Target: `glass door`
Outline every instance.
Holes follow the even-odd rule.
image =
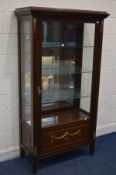
[[[72,23],[52,22],[48,22],[44,21],[42,24],[43,28],[42,52],[42,76],[41,80],[42,84],[42,95],[41,97],[42,113],[49,116],[48,118],[42,118],[42,123],[43,127],[46,122],[50,123],[49,124],[54,122],[54,120],[58,119],[58,116],[53,113],[58,112],[62,110],[67,109],[79,110],[81,109],[89,113],[90,108],[91,86],[92,73],[93,59],[94,37],[94,24]]]
[[[57,108],[61,108],[71,106],[75,105],[74,104],[74,100],[79,94],[78,89],[75,90],[74,83],[75,85],[75,73],[79,72],[80,70],[77,63],[76,58],[77,39],[77,35],[78,29],[77,31],[78,26],[76,25],[70,24],[66,24],[50,22],[43,22],[43,32],[42,53],[42,107],[43,111],[45,110]]]

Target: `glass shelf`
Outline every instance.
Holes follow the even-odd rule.
[[[48,48],[61,48],[59,47],[64,48],[83,48],[94,47],[94,45],[82,45],[78,43],[72,42],[63,43],[59,42],[43,42],[42,44],[42,48],[45,48],[43,49]]]
[[[69,64],[63,64],[65,65],[61,64],[48,64],[50,65],[46,64],[43,64],[42,67],[42,76],[48,76],[52,75],[51,76],[57,75],[61,76],[59,75],[68,75],[73,74],[77,75],[75,74],[86,73],[92,73],[92,70],[87,70],[89,69],[83,70],[79,69],[77,65],[76,67],[71,61]]]
[[[74,85],[68,85],[60,86],[57,84],[50,86],[45,90],[42,91],[42,104],[45,105],[52,103],[67,101],[66,102],[68,101],[70,104],[76,99],[87,97],[90,97],[90,93],[89,91],[85,91],[81,92],[83,91],[80,92],[78,89],[74,89]]]
[[[68,100],[67,98],[65,102],[63,96],[62,98],[58,97],[60,98],[53,98],[49,100],[49,98],[43,99],[42,104],[43,107],[51,106],[57,103],[62,103],[60,104],[64,103],[67,103],[67,100],[69,105],[66,106],[68,107],[72,106],[74,100],[78,100],[79,98],[83,99],[81,98],[90,98],[90,95],[84,95],[86,96],[82,95],[84,96],[78,95],[78,96],[70,97]]]

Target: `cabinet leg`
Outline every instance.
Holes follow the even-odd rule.
[[[25,150],[24,152],[23,148],[20,148],[20,158],[24,158],[25,154]]]
[[[95,141],[93,141],[90,145],[90,154],[91,156],[94,155],[95,149]]]
[[[37,160],[36,156],[33,156],[32,161],[32,172],[35,173],[36,173],[37,169]]]

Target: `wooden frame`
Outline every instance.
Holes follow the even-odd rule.
[[[95,140],[96,132],[97,110],[98,103],[99,85],[100,74],[101,54],[102,47],[103,25],[103,21],[109,14],[105,12],[92,11],[82,10],[60,9],[47,8],[37,7],[28,7],[24,8],[20,8],[15,10],[14,12],[18,19],[18,33],[19,67],[19,87],[20,121],[20,154],[22,158],[25,153],[32,155],[32,164],[33,172],[36,172],[36,161],[38,157],[39,159],[54,155],[68,151],[83,147],[83,146],[88,145],[90,146],[90,154],[93,155],[94,151]],[[41,59],[42,55],[42,20],[49,21],[53,21],[69,23],[69,22],[78,23],[91,23],[95,24],[95,29],[94,52],[93,63],[92,82],[91,95],[90,114],[80,109],[75,111],[73,108],[69,108],[68,111],[64,108],[57,110],[55,108],[51,114],[58,115],[58,123],[50,127],[41,127],[41,119],[42,115],[49,115],[49,111],[42,114],[41,103],[41,95],[38,95],[38,86],[41,90],[41,68],[42,63]],[[31,127],[26,123],[22,117],[22,95],[21,60],[21,34],[20,29],[21,25],[21,21],[26,19],[30,19],[31,29],[31,66],[31,77],[32,91],[31,89],[32,106]],[[80,54],[80,61],[79,66],[82,67],[82,48]],[[81,74],[79,80],[79,88],[80,90],[81,78]],[[62,123],[62,119],[64,120]]]

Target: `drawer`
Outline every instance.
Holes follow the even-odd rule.
[[[76,142],[82,141],[83,140],[87,140],[89,137],[89,125],[79,125],[81,126],[77,126],[69,127],[64,129],[60,129],[59,127],[59,129],[47,132],[43,132],[43,148],[47,148],[51,147],[51,148],[53,147],[62,146],[66,144],[70,144]]]

